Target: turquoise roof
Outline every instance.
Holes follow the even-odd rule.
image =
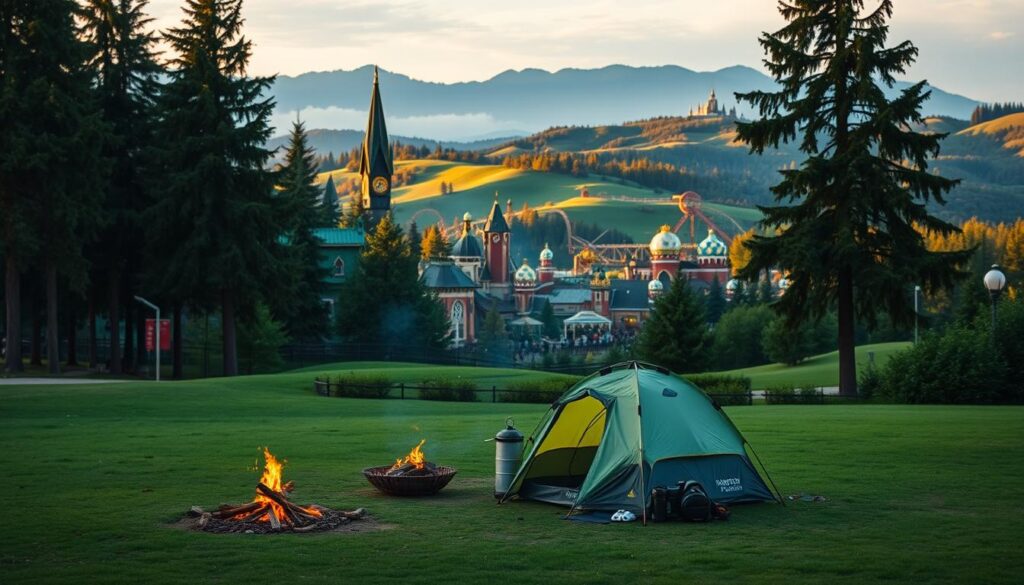
[[[314,236],[321,240],[325,246],[363,246],[365,242],[365,235],[362,229],[350,228],[315,228],[313,231]]]
[[[697,251],[700,256],[728,256],[728,248],[724,242],[709,228],[707,238],[698,244]]]

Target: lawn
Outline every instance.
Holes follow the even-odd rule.
[[[1018,454],[1024,438],[1021,408],[883,406],[879,405],[735,407],[727,411],[754,445],[784,493],[824,494],[828,502],[736,507],[731,520],[709,525],[589,525],[563,521],[561,508],[531,503],[495,504],[492,495],[493,443],[486,442],[510,415],[528,433],[543,413],[545,406],[324,398],[312,394],[309,381],[323,366],[307,372],[173,383],[132,383],[86,386],[0,386],[0,463],[6,471],[7,512],[0,558],[0,583],[340,582],[475,583],[841,583],[1017,583],[1024,565],[1018,546],[1024,534],[1024,467]],[[249,500],[258,474],[252,468],[261,444],[290,461],[284,475],[297,484],[293,499],[343,508],[366,507],[388,529],[354,534],[250,536],[190,533],[171,526],[189,506]],[[368,488],[358,470],[387,462],[422,439],[429,459],[460,468],[458,477],[437,499],[386,499]],[[488,380],[530,373],[461,368],[445,372]],[[421,366],[390,364],[396,377]]]
[[[834,351],[809,358],[794,367],[781,364],[771,364],[719,372],[713,374],[738,375],[750,377],[753,389],[760,389],[783,386],[799,387],[804,386],[838,386],[838,352]],[[856,361],[859,372],[867,367],[873,357],[875,365],[881,367],[895,353],[909,347],[909,342],[891,342],[857,346],[856,351]]]

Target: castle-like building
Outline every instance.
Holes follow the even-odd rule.
[[[736,118],[736,108],[734,107],[727,111],[724,106],[720,106],[714,89],[712,89],[707,100],[697,105],[695,110],[692,106],[689,111],[689,117],[693,118],[706,117],[727,116]]]

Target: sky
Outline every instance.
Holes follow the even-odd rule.
[[[307,71],[350,70],[369,63],[425,81],[445,82],[484,80],[508,69],[539,68],[552,71],[567,67],[591,68],[614,64],[641,66],[674,64],[703,72],[740,64],[763,70],[757,36],[763,31],[774,31],[784,25],[772,0],[522,0],[511,2],[478,0],[244,0],[245,34],[255,44],[249,72],[259,75],[274,74],[296,75]],[[889,44],[911,39],[921,51],[917,62],[906,76],[908,80],[926,79],[941,89],[983,101],[1024,101],[1024,0],[896,0]],[[150,0],[149,10],[159,30],[180,23],[182,0]]]

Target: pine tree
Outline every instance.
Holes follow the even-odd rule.
[[[148,0],[87,0],[82,9],[83,36],[89,50],[89,66],[94,72],[99,103],[112,135],[105,147],[106,155],[112,161],[112,171],[102,191],[105,195],[104,210],[110,219],[90,253],[93,263],[94,297],[99,296],[98,281],[106,281],[108,317],[111,323],[119,323],[122,306],[129,312],[132,308],[131,298],[140,285],[142,268],[146,263],[144,257],[144,230],[141,219],[142,213],[152,201],[146,178],[146,154],[153,145],[153,98],[160,69],[154,55],[155,36],[146,30],[152,20],[144,13]],[[121,362],[119,328],[112,326],[110,372],[121,373]],[[180,346],[173,348],[176,366],[175,373],[180,377]]]
[[[487,312],[477,337],[480,348],[488,352],[491,357],[498,359],[505,357],[508,336],[504,320],[497,308],[496,304],[492,304]]]
[[[430,225],[425,229],[421,245],[421,258],[428,261],[434,259],[440,259],[447,258],[451,252],[451,244],[445,235],[437,225]]]
[[[774,298],[774,292],[771,281],[767,278],[761,278],[758,283],[757,292],[757,298],[756,302],[762,304],[769,304],[773,302]]]
[[[265,168],[271,153],[263,147],[271,132],[269,122],[274,102],[267,96],[272,79],[247,76],[246,69],[251,53],[251,42],[241,35],[241,0],[185,0],[183,25],[165,32],[165,38],[176,55],[169,62],[168,80],[158,95],[158,144],[154,155],[161,179],[157,202],[146,215],[153,234],[153,256],[161,263],[153,268],[159,290],[203,309],[220,305],[225,376],[238,374],[236,320],[251,314],[257,301],[287,277],[282,271],[278,239],[284,228],[276,214],[273,196],[274,174]]]
[[[430,348],[445,348],[450,334],[450,327],[439,300],[418,279],[417,258],[412,255],[410,244],[389,212],[381,220],[373,231],[368,233],[355,275],[343,285],[338,304],[337,327],[339,334],[349,341],[377,345],[383,347],[406,345]]]
[[[329,175],[323,189],[322,199],[320,203],[320,216],[318,220],[321,227],[337,227],[342,221],[342,213],[336,187],[332,176]]]
[[[636,353],[642,359],[668,368],[678,373],[701,372],[707,365],[706,357],[710,338],[706,325],[704,304],[684,278],[675,278],[668,292],[657,298],[650,316],[644,324],[635,346]]]
[[[413,257],[417,258],[421,258],[422,254],[422,236],[418,230],[418,227],[415,221],[410,223],[407,237]]]
[[[284,234],[288,243],[284,251],[288,275],[278,297],[272,305],[273,313],[283,324],[286,333],[293,339],[306,340],[316,339],[326,333],[326,314],[322,299],[322,284],[329,271],[320,266],[320,242],[312,230],[321,224],[322,211],[320,207],[321,191],[315,184],[316,176],[315,153],[309,145],[304,125],[300,122],[294,122],[283,164],[278,173],[279,180],[277,194],[278,206],[285,229]]]
[[[890,102],[882,91],[915,60],[918,50],[908,41],[891,48],[885,48],[893,0],[882,0],[874,11],[864,12],[864,0],[795,0],[778,6],[788,25],[773,34],[763,34],[759,42],[767,53],[766,66],[781,87],[778,91],[756,91],[736,96],[759,110],[761,120],[737,123],[738,136],[755,154],[797,138],[807,158],[798,169],[781,171],[783,180],[772,189],[777,206],[763,208],[762,226],[778,235],[754,237],[748,244],[753,257],[739,274],[752,279],[772,266],[787,270],[792,284],[776,306],[794,329],[801,321],[817,318],[836,305],[839,319],[840,390],[845,396],[857,393],[854,353],[855,320],[860,317],[871,327],[880,308],[899,324],[914,318],[906,287],[919,282],[929,291],[951,286],[959,273],[956,266],[967,259],[965,253],[929,253],[915,225],[939,234],[955,233],[956,227],[928,213],[928,202],[940,203],[956,182],[927,172],[928,158],[937,155],[942,134],[919,134],[908,129],[921,122],[920,107],[928,97],[924,80],[908,88]]]
[[[727,302],[724,293],[723,287],[717,275],[716,274],[709,288],[705,301],[707,322],[712,324],[717,323],[727,308]]]
[[[5,259],[5,301],[7,306],[8,372],[21,371],[21,272],[31,265],[42,266],[45,285],[48,365],[51,373],[59,373],[58,275],[78,289],[86,282],[82,247],[92,239],[101,221],[100,195],[107,164],[100,151],[110,135],[100,116],[87,63],[88,50],[78,37],[74,18],[78,8],[71,0],[53,0],[45,2],[4,2],[0,11],[0,114],[0,247]]]
[[[560,339],[563,331],[559,330],[557,320],[554,314],[553,308],[549,300],[546,299],[544,306],[541,312],[540,319],[543,324],[543,334],[550,339]]]
[[[366,214],[365,206],[361,196],[357,192],[349,196],[349,203],[346,207],[345,211],[341,218],[341,226],[347,228],[363,228]]]

